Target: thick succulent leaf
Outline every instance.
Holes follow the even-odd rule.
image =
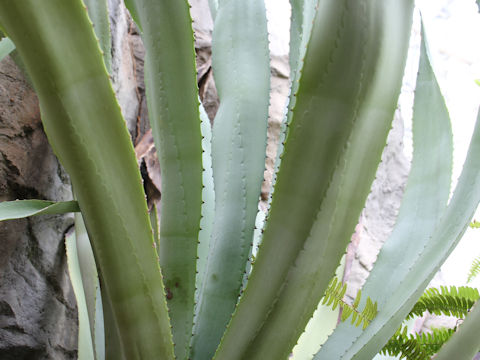
[[[118,327],[114,315],[110,299],[107,293],[103,287],[101,290],[101,297],[103,313],[104,323],[105,347],[105,360],[127,360],[125,353],[122,346]]]
[[[304,64],[292,120],[289,126],[285,147],[261,246],[249,281],[216,356],[220,359],[286,358],[315,309],[338,265],[353,232],[373,180],[393,117],[400,88],[410,32],[413,2],[379,1],[328,0],[320,2]]]
[[[290,48],[289,57],[292,85],[292,92],[296,93],[298,89],[299,76],[300,76],[305,54],[312,30],[313,22],[318,4],[318,0],[290,0],[291,7],[292,11],[291,16],[290,39]]]
[[[199,235],[198,255],[197,266],[197,279],[196,283],[197,289],[201,288],[204,280],[210,241],[215,213],[215,197],[212,168],[211,147],[211,143],[212,131],[210,122],[207,114],[203,106],[200,104],[200,111],[202,138],[202,145],[203,151],[202,155],[203,167],[203,177],[202,204],[202,217],[200,225],[201,229]]]
[[[14,201],[5,201],[0,203],[0,221],[23,218],[38,215],[49,215],[62,214],[72,212],[79,212],[80,210],[77,202],[75,201],[58,202],[42,200],[16,200]]]
[[[323,304],[323,298],[322,298],[306,327],[292,351],[292,360],[312,360],[312,355],[316,353],[320,347],[337,326],[340,313],[340,307],[333,311],[331,307]],[[345,260],[346,256],[343,257],[340,264],[335,273],[335,277],[339,279],[343,277],[345,269]]]
[[[204,283],[199,290],[198,313],[192,344],[192,357],[212,357],[233,311],[240,292],[252,241],[265,163],[266,140],[269,96],[269,63],[267,26],[264,2],[260,0],[232,1],[222,0],[219,4],[213,36],[213,68],[220,101],[220,105],[213,126],[212,147],[213,172],[215,188],[215,217]]]
[[[70,175],[87,228],[106,292],[108,293],[122,345],[128,359],[173,358],[173,348],[163,286],[157,257],[153,249],[153,240],[145,198],[132,144],[107,74],[101,53],[85,8],[80,1],[45,0],[40,7],[35,0],[10,1],[0,0],[0,25],[16,44],[18,52],[25,64],[38,94],[44,128],[55,152]]]
[[[103,53],[103,56],[107,70],[111,73],[111,63],[112,59],[111,48],[111,40],[110,25],[108,11],[107,0],[82,0],[87,8],[88,14],[93,24],[95,33],[99,42],[100,47]]]
[[[365,331],[349,340],[347,349],[343,350],[344,354],[338,358],[349,358],[361,359],[368,358],[377,353],[395,331],[413,306],[437,271],[461,239],[478,205],[480,198],[480,159],[477,155],[480,151],[480,112],[479,114],[464,167],[457,186],[448,206],[440,218],[438,224],[424,250],[416,259],[407,275],[390,296],[394,301],[386,302],[376,318]],[[343,342],[345,338],[337,340],[335,346]],[[386,320],[384,314],[390,315]],[[317,357],[318,360],[324,357]]]
[[[397,302],[399,306],[405,299],[392,295],[412,270],[413,265],[426,246],[447,204],[450,188],[453,149],[451,127],[447,109],[428,59],[426,47],[423,40],[416,88],[413,118],[414,151],[411,170],[394,231],[384,245],[362,291],[364,295],[372,297],[379,305],[379,312],[373,324],[383,324],[393,315],[384,311],[386,302]],[[341,358],[342,354],[362,331],[342,323],[319,352],[318,359]],[[385,328],[384,332],[392,331],[387,340],[401,324],[399,323],[389,328]],[[369,333],[372,337],[377,335],[368,328],[365,333]],[[379,344],[379,349],[384,344]]]
[[[0,61],[6,56],[10,54],[15,48],[15,44],[8,38],[2,38],[0,41]]]
[[[77,249],[77,245],[76,236],[74,231],[70,231],[65,237],[65,242],[67,257],[67,262],[70,280],[73,288],[77,304],[78,318],[78,360],[91,360],[96,359],[94,351],[94,347],[92,339],[87,302],[82,280],[82,278]]]
[[[480,339],[478,335],[480,332],[480,306],[478,300],[469,314],[449,340],[440,350],[434,358],[436,360],[449,360],[453,359],[458,360],[469,360],[473,359],[480,349]]]
[[[202,201],[202,151],[198,93],[196,79],[194,39],[188,1],[131,0],[129,9],[138,16],[138,20],[143,31],[142,36],[146,48],[145,69],[145,77],[149,117],[162,171],[162,185],[159,257],[165,284],[173,331],[176,357],[182,359],[187,358],[193,323],[198,237],[200,228]]]
[[[103,312],[99,279],[94,256],[82,216],[79,213],[75,215],[75,231],[76,249],[83,287],[88,314],[88,318],[92,340],[94,354],[96,360],[101,360],[105,359],[105,342],[104,329]]]
[[[292,12],[291,16],[290,39],[290,50],[289,55],[291,88],[284,120],[281,126],[281,130],[277,150],[277,156],[275,166],[275,175],[273,181],[273,186],[276,180],[276,174],[280,165],[287,130],[287,125],[291,122],[301,76],[307,45],[310,39],[314,18],[316,13],[316,9],[318,5],[318,0],[290,0]]]

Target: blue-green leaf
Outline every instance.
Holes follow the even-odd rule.
[[[395,332],[406,315],[386,311],[387,304],[396,304],[400,307],[406,303],[406,294],[397,294],[398,288],[415,269],[414,265],[424,251],[426,246],[434,241],[431,237],[446,207],[449,194],[453,149],[451,127],[447,109],[428,59],[425,38],[422,42],[419,70],[415,97],[413,121],[414,150],[411,170],[395,227],[391,235],[382,248],[372,271],[363,288],[363,294],[375,299],[379,305],[379,313],[368,329],[364,332],[344,324],[339,325],[333,334],[322,347],[316,359],[342,358],[351,356],[347,349],[355,346],[356,339],[360,336],[379,349],[369,352],[373,356],[384,344],[379,339],[379,335],[386,342]],[[426,263],[433,263],[435,259],[427,259]],[[417,283],[411,283],[412,289],[416,288]],[[406,311],[410,310],[416,299]],[[343,355],[344,351],[350,355]]]

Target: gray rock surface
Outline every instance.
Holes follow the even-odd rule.
[[[141,104],[141,96],[137,78],[138,73],[135,60],[134,45],[139,36],[134,29],[134,25],[122,1],[120,0],[108,0],[108,5],[110,17],[110,25],[112,37],[112,74],[111,74],[113,86],[115,92],[131,135],[134,140],[138,137],[138,120],[139,108]],[[140,69],[143,74],[143,61]],[[143,75],[141,81],[143,84]]]
[[[44,216],[25,219],[0,222],[0,359],[76,359],[77,335],[77,313],[75,300],[68,276],[64,244],[64,234],[73,224],[72,216]],[[67,200],[72,198],[68,177],[52,152],[43,133],[37,100],[35,94],[11,59],[7,58],[0,62],[0,201],[31,198]]]

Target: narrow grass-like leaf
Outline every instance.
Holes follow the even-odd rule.
[[[15,201],[6,201],[0,203],[0,221],[23,218],[38,215],[47,215],[62,214],[72,212],[79,212],[80,210],[77,201],[72,201],[58,202],[42,200],[17,200]]]
[[[82,278],[77,249],[77,244],[75,232],[72,229],[65,237],[65,244],[67,256],[67,261],[69,274],[77,303],[78,319],[78,360],[91,360],[95,359],[94,347],[92,339],[91,330],[89,320],[89,315],[85,293],[82,281]]]
[[[89,16],[93,24],[95,33],[98,39],[100,47],[102,50],[105,63],[106,67],[109,72],[111,71],[111,63],[112,59],[111,48],[111,40],[110,25],[108,11],[107,0],[83,0],[84,4],[86,5]]]
[[[289,126],[285,147],[261,246],[250,279],[216,355],[217,359],[239,359],[286,358],[315,309],[338,265],[353,232],[375,174],[392,120],[400,88],[408,44],[414,2],[330,0],[320,2],[304,64],[292,120]],[[298,179],[302,179],[302,186],[298,186]]]
[[[433,359],[438,360],[471,360],[480,350],[480,339],[479,335],[480,331],[480,303],[478,300],[472,310],[450,339],[443,346],[438,353]]]
[[[81,1],[44,0],[40,7],[35,0],[10,1],[0,0],[0,25],[16,45],[18,52],[25,64],[39,98],[43,124],[52,147],[71,178],[86,225],[106,292],[110,300],[116,326],[119,331],[122,346],[128,359],[173,358],[173,348],[163,286],[157,257],[153,250],[153,239],[141,179],[130,138],[112,89],[100,50],[85,8]]]
[[[158,215],[157,206],[153,203],[152,209],[149,214],[150,216],[150,220],[152,227],[154,241],[155,247],[157,251],[157,253],[160,248],[160,236],[159,232]]]
[[[8,38],[2,38],[0,41],[0,61],[5,57],[11,53],[15,48],[15,44]]]
[[[93,252],[88,236],[83,219],[79,212],[75,216],[75,230],[76,248],[85,298],[88,314],[88,318],[89,322],[95,360],[105,360],[105,340],[104,329],[103,312],[99,280]]]
[[[266,139],[269,97],[269,62],[266,15],[263,0],[228,1],[220,0],[212,39],[214,74],[220,100],[220,105],[213,126],[212,149],[213,172],[215,188],[215,217],[204,283],[199,290],[198,313],[192,344],[192,357],[208,358],[212,357],[234,309],[240,292],[252,241],[265,164]]]
[[[392,295],[411,271],[413,265],[426,246],[446,206],[449,194],[452,163],[452,136],[448,112],[428,59],[425,43],[422,41],[422,46],[414,107],[413,129],[414,137],[414,152],[411,170],[396,225],[390,237],[383,246],[373,269],[363,288],[363,296],[373,296],[378,303],[380,311],[373,323],[379,325],[385,322],[393,315],[385,311],[386,302],[401,304],[404,298]],[[362,332],[345,324],[340,324],[315,359],[342,358],[342,354]],[[406,314],[390,329],[390,334],[387,339],[395,332]],[[369,329],[365,332],[373,337],[377,334]],[[383,344],[378,344],[379,350]]]
[[[162,171],[162,185],[159,258],[166,289],[175,346],[175,353],[178,359],[186,359],[192,332],[194,310],[197,252],[202,206],[202,149],[198,94],[196,79],[194,39],[188,1],[129,0],[127,4],[131,12],[137,15],[146,51],[145,66],[145,77],[149,117]]]

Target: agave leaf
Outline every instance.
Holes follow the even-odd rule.
[[[77,249],[77,245],[76,236],[74,231],[70,231],[65,237],[65,244],[66,248],[68,269],[77,304],[78,318],[78,360],[89,360],[96,359],[94,354],[94,348],[89,321],[89,315],[85,292],[83,287],[82,278]]]
[[[201,229],[199,235],[197,270],[198,273],[196,282],[197,290],[201,288],[204,280],[210,241],[215,213],[215,196],[212,170],[211,147],[211,142],[212,132],[209,118],[202,105],[200,105],[200,112],[202,137],[202,145],[203,151],[202,155],[203,167],[203,183],[202,198],[203,202],[202,207],[202,217],[200,225]]]
[[[471,360],[477,354],[480,349],[480,341],[478,335],[480,331],[480,310],[479,301],[477,301],[469,314],[457,330],[443,346],[433,359],[438,360],[449,360],[453,359],[460,360]]]
[[[111,63],[112,59],[111,54],[111,40],[110,25],[108,13],[108,8],[106,0],[83,0],[84,4],[86,5],[89,16],[93,24],[95,33],[98,39],[100,47],[102,50],[106,68],[107,68],[108,72],[111,72]]]
[[[280,138],[279,136],[275,166],[275,174],[272,183],[273,187],[276,181],[276,177],[281,161],[281,156],[283,152],[284,143],[288,129],[286,125],[291,122],[301,76],[305,54],[307,49],[307,45],[310,39],[313,23],[317,8],[318,0],[290,0],[291,7],[292,11],[290,33],[290,50],[289,54],[291,88],[284,120],[281,125]]]
[[[413,127],[414,135],[414,152],[411,170],[396,225],[390,237],[383,246],[375,265],[363,289],[363,294],[374,299],[378,302],[380,310],[372,324],[380,326],[389,320],[392,314],[385,311],[386,302],[404,304],[405,299],[393,294],[412,270],[413,265],[426,246],[446,206],[449,194],[452,163],[452,137],[449,116],[442,96],[429,62],[424,39],[422,46],[414,109]],[[342,354],[361,333],[363,332],[341,323],[317,355],[317,359],[341,358]],[[404,317],[399,316],[399,322],[384,330],[384,333],[391,332],[386,341],[396,331]],[[372,341],[378,341],[377,333],[368,329],[365,333],[372,337]],[[384,345],[378,342],[379,349]]]
[[[15,48],[15,44],[8,38],[4,38],[0,39],[0,61],[5,57],[11,53]]]
[[[111,302],[107,292],[102,288],[101,291],[101,297],[103,313],[104,323],[105,347],[105,360],[127,360],[121,342],[119,330],[116,322],[112,308]]]
[[[5,201],[0,203],[0,221],[23,218],[38,215],[50,215],[61,214],[80,211],[77,201],[72,201],[58,202],[42,200],[16,200],[14,201]]]
[[[407,275],[391,295],[391,299],[399,300],[385,303],[379,314],[366,331],[352,338],[354,342],[348,341],[349,346],[339,358],[348,358],[365,359],[379,351],[379,347],[383,346],[398,327],[422,293],[439,268],[461,239],[478,205],[480,198],[480,160],[478,156],[480,149],[480,113],[479,113],[467,156],[458,184],[447,208],[439,219],[438,225],[431,236],[431,240],[426,244],[425,249],[417,258]]]
[[[376,171],[391,123],[400,89],[410,30],[413,2],[329,0],[320,2],[304,64],[292,120],[289,126],[284,152],[261,245],[250,279],[216,355],[217,359],[237,359],[286,358],[319,302],[344,252],[359,217]],[[298,179],[302,179],[302,185],[298,187]]]
[[[0,25],[16,44],[18,52],[25,64],[39,98],[43,124],[53,149],[70,175],[87,228],[105,289],[108,294],[123,348],[128,359],[173,358],[173,348],[162,280],[156,254],[153,250],[153,238],[144,194],[132,144],[107,74],[100,49],[83,3],[78,1],[45,0],[40,7],[35,0],[10,1],[0,0]]]
[[[289,59],[290,63],[292,86],[292,92],[296,92],[298,89],[298,83],[302,67],[305,54],[311,33],[317,5],[318,5],[318,0],[290,0],[292,12],[291,18],[290,37],[290,54]]]
[[[176,356],[181,359],[187,358],[192,331],[194,311],[197,250],[202,208],[202,149],[198,94],[196,79],[194,39],[188,1],[131,0],[126,3],[143,30],[142,37],[146,49],[145,68],[146,93],[150,121],[162,172],[162,185],[159,257],[165,284],[172,325]]]
[[[192,357],[200,356],[208,358],[213,355],[234,309],[240,292],[252,241],[265,163],[266,138],[269,97],[269,62],[266,15],[263,0],[229,1],[221,0],[219,4],[213,36],[213,68],[220,101],[220,105],[213,125],[212,144],[212,155],[215,190],[215,217],[205,278],[209,280],[204,282],[199,290],[198,313],[192,344]]]
[[[325,342],[328,337],[333,331],[337,325],[340,309],[333,311],[328,307],[322,304],[325,297],[319,303],[316,309],[308,323],[303,334],[300,337],[292,352],[293,356],[293,360],[311,360],[313,354],[318,351],[321,344]],[[343,256],[339,266],[336,270],[334,280],[339,279],[343,277],[345,266],[345,256]],[[353,317],[356,317],[356,313],[353,313]]]

